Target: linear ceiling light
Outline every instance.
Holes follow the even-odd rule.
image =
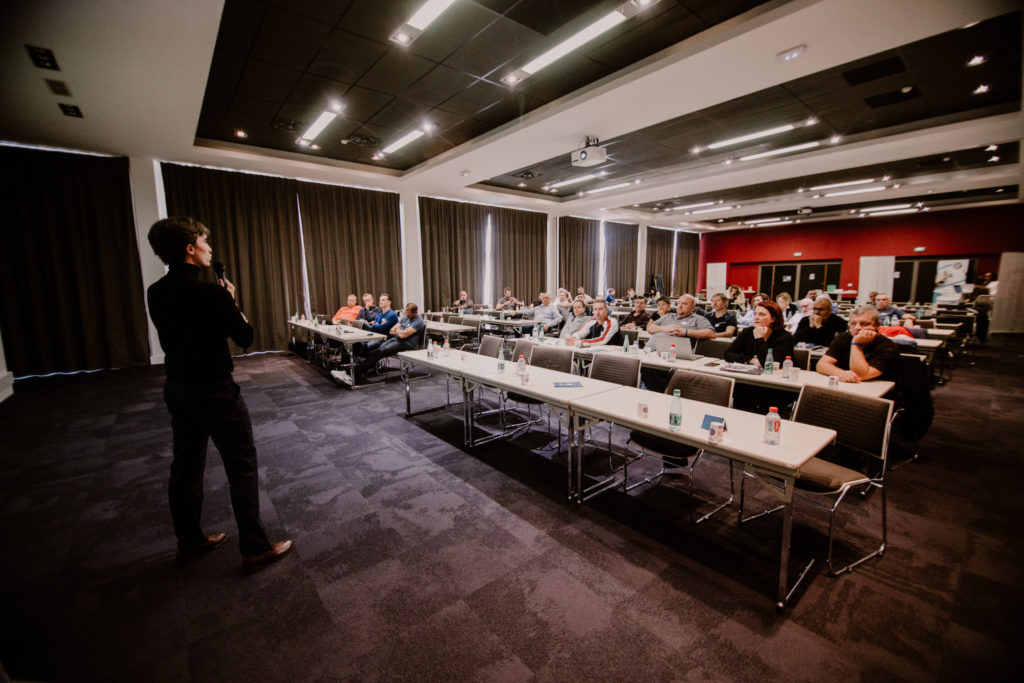
[[[813,148],[822,144],[818,141],[810,142],[777,149],[750,155],[740,157],[739,161],[747,161],[795,152]]]
[[[702,214],[722,211],[731,210],[738,207],[730,206],[720,206],[713,208],[708,209],[704,209],[697,211],[693,211],[692,214]]]
[[[454,0],[427,0],[413,15],[408,21],[392,34],[390,40],[402,45],[409,45],[439,16],[451,5],[456,1]]]
[[[383,153],[388,154],[392,153],[411,143],[424,135],[423,131],[417,129],[412,131],[383,149]]]
[[[587,195],[608,191],[625,187],[631,186],[634,184],[631,182],[624,182],[617,184],[593,189],[586,192]]]
[[[823,196],[828,197],[844,196],[848,195],[873,192],[882,191],[888,188],[886,185],[872,187],[853,190],[849,190],[838,192],[827,193]]]
[[[559,188],[569,185],[600,177],[602,174],[597,173],[593,174],[589,174],[572,178],[549,185],[548,188],[553,190]]]
[[[514,84],[536,73],[552,63],[570,53],[651,5],[656,4],[657,0],[630,0],[588,26],[574,34],[536,58],[501,79],[508,84]]]
[[[711,206],[717,203],[714,201],[707,201],[698,203],[681,206],[673,207],[667,210],[671,211],[682,210],[704,207],[705,206]]]
[[[796,128],[794,124],[787,124],[786,125],[764,130],[749,134],[715,142],[707,145],[707,149],[716,149],[754,140],[790,131]]]
[[[910,208],[914,205],[908,203],[900,204],[883,205],[859,209],[860,212],[867,213],[878,211],[898,210],[903,209]]]
[[[783,217],[769,217],[771,218],[754,219],[746,221],[745,222],[752,225],[754,224],[763,223],[773,222],[783,220]]]
[[[313,141],[336,117],[337,113],[329,111],[323,111],[309,128],[300,136],[300,140]]]
[[[864,179],[816,186],[808,188],[813,191],[832,189],[851,186],[868,184],[876,181],[872,178]]]
[[[777,221],[761,223],[757,224],[756,227],[766,227],[780,225],[786,225],[791,224],[795,221],[791,220],[777,220]]]
[[[865,214],[871,217],[878,216],[885,216],[907,214],[918,212],[920,210],[915,208],[898,210],[878,212],[867,214]]]

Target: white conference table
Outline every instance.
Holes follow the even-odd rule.
[[[636,388],[619,386],[611,390],[596,393],[571,400],[574,432],[584,429],[599,420],[634,430],[638,430],[687,445],[702,448],[709,452],[743,464],[753,470],[765,472],[781,480],[785,484],[782,492],[775,491],[783,505],[783,523],[779,566],[777,608],[784,607],[789,597],[789,559],[792,534],[792,508],[794,487],[800,468],[836,438],[836,432],[830,429],[788,421],[782,423],[780,444],[772,445],[763,442],[764,416],[739,410],[683,399],[683,418],[680,432],[668,430],[669,412],[672,397]],[[727,429],[720,444],[709,444],[707,431],[702,428],[703,418],[708,414],[726,419]],[[575,487],[578,496],[582,497],[582,461],[573,467],[579,477]],[[648,405],[647,418],[638,417],[637,404],[642,402]],[[582,448],[577,448],[577,457],[582,460]]]
[[[463,316],[463,320],[480,321],[481,325],[491,325],[520,329],[525,325],[530,325],[534,324],[534,320],[530,319],[514,318],[505,318],[477,315],[471,315]]]
[[[446,336],[450,336],[448,335],[474,331],[476,328],[472,326],[461,325],[445,322],[426,320],[426,332],[434,334],[440,334]]]
[[[354,347],[355,343],[384,339],[386,335],[351,326],[335,324],[318,324],[314,321],[289,319],[287,324],[298,329],[305,330],[311,341],[313,336],[318,336],[326,340],[336,341],[342,343],[348,352],[350,361],[346,370],[352,378],[352,382],[349,386],[356,389],[354,373]],[[325,363],[324,368],[328,369]]]

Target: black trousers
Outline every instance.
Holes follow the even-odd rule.
[[[240,540],[240,550],[243,555],[258,554],[271,548],[260,518],[257,457],[249,413],[240,393],[240,387],[231,380],[201,384],[188,384],[168,379],[165,385],[164,398],[170,413],[173,433],[173,458],[168,492],[173,524],[179,547],[189,547],[203,542],[205,538],[200,519],[204,495],[204,475],[208,442],[211,437],[220,454],[228,479],[231,500]]]

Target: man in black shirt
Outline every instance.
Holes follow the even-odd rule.
[[[836,337],[847,331],[847,323],[837,314],[833,314],[831,300],[827,297],[820,297],[813,303],[812,314],[801,319],[794,333],[794,342],[812,344],[818,346],[829,346]]]
[[[838,377],[840,381],[856,383],[861,381],[880,380],[898,381],[899,347],[887,337],[878,333],[879,317],[877,309],[869,305],[862,305],[852,311],[849,321],[849,330],[835,338],[825,355],[819,361],[816,368],[818,373]]]
[[[201,524],[204,473],[208,440],[212,438],[220,454],[228,479],[232,504],[240,538],[240,549],[245,567],[254,568],[278,558],[291,550],[292,540],[270,543],[260,520],[257,457],[248,410],[232,377],[233,363],[226,341],[229,337],[242,348],[253,344],[254,331],[234,303],[234,286],[224,278],[215,283],[200,281],[201,270],[210,266],[212,254],[207,226],[191,218],[168,218],[153,224],[147,237],[154,251],[170,268],[166,275],[148,288],[149,310],[165,354],[166,377],[164,399],[170,413],[173,436],[173,456],[168,494],[180,559],[192,558],[225,542],[227,533],[204,534]]]

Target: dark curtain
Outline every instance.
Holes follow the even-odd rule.
[[[581,284],[589,295],[596,297],[600,294],[597,290],[598,284],[600,221],[570,216],[565,216],[558,219],[559,251],[559,267],[558,282],[575,296],[576,290]]]
[[[606,221],[604,225],[605,235],[606,287],[614,288],[620,297],[626,293],[629,287],[635,286],[637,272],[637,251],[638,225]]]
[[[301,258],[297,203],[298,182],[293,180],[238,172],[223,171],[164,163],[162,168],[168,216],[193,216],[210,228],[214,259],[225,263],[227,276],[235,285],[238,304],[255,329],[255,342],[249,351],[286,349],[290,335],[286,319],[303,308]]]
[[[477,303],[495,304],[493,302],[482,302],[485,266],[485,247],[487,214],[491,207],[420,196],[419,201],[419,215],[424,285],[425,310],[437,310],[454,302],[462,288]]]
[[[670,295],[672,284],[672,267],[674,255],[673,251],[674,231],[649,227],[647,231],[646,266],[646,271],[644,281],[644,290],[648,289],[651,274],[662,275],[665,288],[662,292],[666,296]]]
[[[144,294],[131,199],[128,159],[101,157],[4,147],[0,151],[0,324],[8,367],[16,377],[60,371],[65,372],[148,364],[149,353]]]
[[[348,294],[373,293],[375,300],[383,291],[390,294],[396,307],[402,307],[402,267],[399,194],[299,181],[298,191],[312,311],[331,315],[345,303]]]
[[[675,256],[675,278],[673,286],[673,292],[678,295],[685,293],[695,294],[698,279],[699,247],[699,235],[681,231],[678,233]]]
[[[511,286],[516,297],[528,303],[533,302],[545,286],[546,243],[547,219],[546,214],[519,210],[488,207],[492,217],[494,254],[494,275],[493,290],[498,297],[505,286]]]

